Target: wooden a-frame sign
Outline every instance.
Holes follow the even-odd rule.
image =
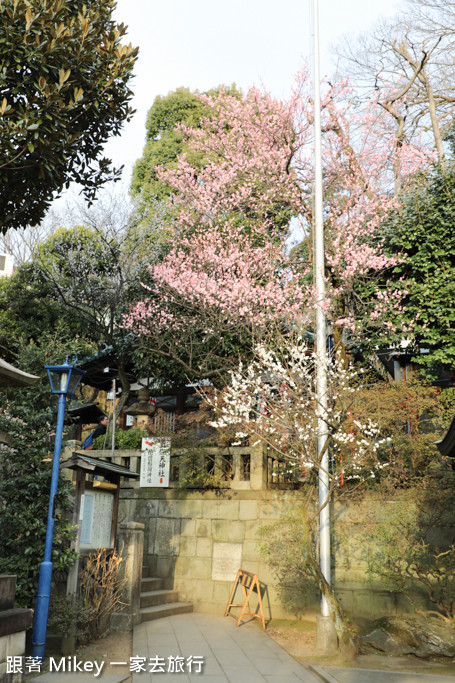
[[[257,575],[245,570],[239,569],[228,601],[224,616],[229,615],[231,607],[242,607],[240,615],[237,621],[237,626],[239,626],[244,615],[253,618],[261,619],[263,628],[265,631],[265,621],[263,609],[260,584]],[[259,613],[249,611],[249,601],[254,591],[257,593],[259,605]],[[244,599],[244,603],[232,603],[238,584],[242,588]]]

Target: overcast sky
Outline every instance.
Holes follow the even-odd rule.
[[[147,112],[157,95],[164,95],[180,86],[203,91],[218,85],[235,83],[244,90],[253,85],[262,85],[276,97],[286,97],[290,92],[296,73],[312,55],[312,23],[311,0],[232,0],[228,3],[215,0],[118,0],[115,18],[129,27],[127,41],[140,48],[133,81],[135,117],[129,124],[125,124],[123,135],[106,143],[106,153],[117,166],[124,164],[124,185],[128,187],[134,161],[141,156],[145,139],[145,122]],[[321,59],[321,73],[332,73],[330,49],[343,35],[365,31],[380,17],[392,17],[402,2],[396,0],[319,0]]]

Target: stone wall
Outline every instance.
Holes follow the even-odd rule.
[[[119,521],[133,520],[145,524],[144,559],[152,574],[165,579],[169,588],[173,587],[179,591],[181,600],[193,601],[196,611],[220,614],[224,612],[236,572],[240,568],[257,574],[260,581],[267,586],[265,605],[273,618],[289,617],[289,613],[284,610],[277,592],[275,577],[258,552],[256,534],[259,527],[279,519],[281,515],[297,510],[301,504],[303,493],[297,490],[236,491],[232,490],[208,491],[193,491],[174,489],[154,489],[122,488]],[[353,515],[355,522],[351,520],[333,547],[336,560],[333,570],[333,580],[348,616],[374,619],[383,615],[392,615],[408,611],[408,603],[404,598],[387,592],[379,585],[372,585],[367,581],[364,539],[361,540],[362,523],[358,513],[359,502],[353,502],[346,506],[338,506],[332,511],[339,521]],[[308,616],[320,610],[317,594],[309,597],[300,611]],[[380,508],[381,503],[370,493],[366,505]]]
[[[122,489],[119,514],[119,520],[134,520],[145,524],[144,551],[144,564],[149,566],[152,574],[166,579],[169,587],[173,586],[180,593],[180,599],[194,602],[196,610],[209,613],[221,613],[226,606],[237,569],[241,568],[255,573],[268,587],[269,598],[275,616],[284,615],[270,570],[259,555],[256,545],[256,532],[259,526],[277,518],[284,512],[292,509],[299,503],[299,493],[292,491],[198,491],[142,489]]]
[[[20,683],[24,680],[24,676],[22,672],[12,673],[8,673],[8,662],[10,657],[21,657],[25,654],[26,640],[26,630],[31,627],[34,612],[30,609],[14,608],[15,593],[16,585],[16,577],[13,575],[0,575],[0,683]]]

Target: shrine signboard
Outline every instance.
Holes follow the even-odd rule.
[[[80,537],[80,549],[108,548],[112,547],[112,539],[111,534],[114,503],[114,494],[110,492],[93,490],[84,493],[81,502],[80,519],[82,519]]]
[[[140,487],[169,487],[171,446],[171,437],[148,437],[142,439],[140,482]]]

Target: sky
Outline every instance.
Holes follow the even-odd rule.
[[[145,127],[146,115],[156,96],[164,95],[180,86],[203,91],[218,85],[235,83],[245,91],[252,85],[262,86],[276,97],[285,98],[290,94],[296,72],[312,57],[312,0],[232,0],[228,3],[215,0],[117,0],[116,21],[128,25],[127,41],[140,48],[132,86],[134,97],[132,105],[137,111],[132,121],[124,126],[122,136],[109,140],[104,151],[116,166],[124,165],[123,185],[128,188],[134,163],[142,155],[145,139]],[[333,73],[334,67],[330,57],[330,49],[342,36],[367,31],[374,21],[382,17],[393,17],[402,2],[397,0],[319,0],[319,23],[321,66],[321,75]]]
[[[127,40],[140,49],[132,87],[134,94],[132,105],[137,111],[132,121],[125,125],[121,136],[106,143],[105,152],[117,165],[125,165],[123,186],[128,187],[134,162],[141,156],[144,144],[146,115],[155,98],[182,86],[203,91],[222,84],[235,84],[245,91],[252,85],[262,86],[276,97],[284,98],[289,95],[297,72],[312,55],[312,23],[311,0],[179,0],[118,0],[114,19],[129,26]],[[330,57],[330,47],[347,34],[355,35],[368,29],[374,21],[382,17],[392,17],[401,4],[401,0],[319,0],[321,61],[321,74],[332,73],[333,68]],[[61,201],[72,201],[68,194]]]

